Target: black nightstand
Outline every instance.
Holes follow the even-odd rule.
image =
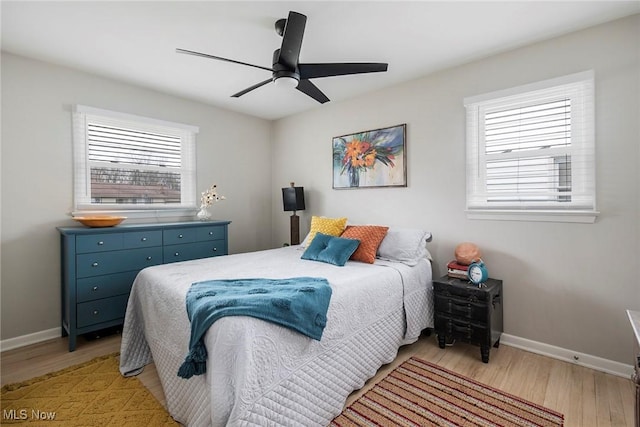
[[[440,348],[445,348],[445,343],[457,340],[480,345],[482,361],[488,363],[491,346],[498,348],[501,334],[503,330],[502,293],[502,280],[489,279],[480,287],[472,284],[465,280],[445,276],[434,280],[434,301],[435,309],[434,322]]]

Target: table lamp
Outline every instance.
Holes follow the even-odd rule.
[[[282,188],[283,201],[284,211],[293,211],[293,212],[290,218],[290,231],[291,245],[296,245],[300,244],[299,223],[299,216],[296,215],[296,211],[303,210],[305,209],[304,193],[303,187],[296,187],[292,181],[290,187],[286,188]]]

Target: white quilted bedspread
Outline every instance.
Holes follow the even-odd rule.
[[[415,267],[379,260],[373,265],[350,261],[343,267],[300,259],[301,247],[285,248],[150,267],[141,272],[134,283],[128,304],[122,340],[120,370],[125,375],[138,374],[147,363],[155,362],[167,400],[169,412],[180,423],[191,426],[282,426],[325,426],[340,412],[349,393],[359,388],[384,364],[395,359],[399,346],[416,341],[422,329],[433,326],[431,267],[426,259]],[[186,380],[177,376],[177,371],[188,351],[190,327],[185,304],[185,294],[193,282],[212,279],[251,278],[259,277],[284,278],[297,276],[324,277],[330,282],[333,291],[322,341],[317,341],[278,325],[246,316],[226,317],[214,323],[204,337],[209,354],[206,374]]]

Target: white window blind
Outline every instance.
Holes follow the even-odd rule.
[[[593,72],[586,72],[521,87],[465,99],[467,114],[467,212],[493,211],[514,211],[534,213],[562,212],[567,213],[595,213],[595,165]]]
[[[75,210],[121,210],[128,211],[145,209],[195,208],[195,136],[198,131],[196,127],[81,106],[77,106],[74,115]]]

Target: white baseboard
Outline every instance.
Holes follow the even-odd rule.
[[[633,366],[587,354],[578,352],[563,348],[550,345],[503,333],[500,339],[500,343],[527,351],[589,368],[625,378],[630,378],[633,372]]]
[[[499,343],[534,353],[575,364],[621,377],[630,378],[633,372],[633,366],[587,354],[581,353],[539,342],[534,341],[503,333]],[[29,345],[56,338],[61,337],[61,328],[53,328],[51,329],[0,341],[0,351],[5,351]]]
[[[0,351],[2,352],[18,348],[48,340],[61,337],[61,328],[59,327],[30,334],[8,339],[0,341]]]

